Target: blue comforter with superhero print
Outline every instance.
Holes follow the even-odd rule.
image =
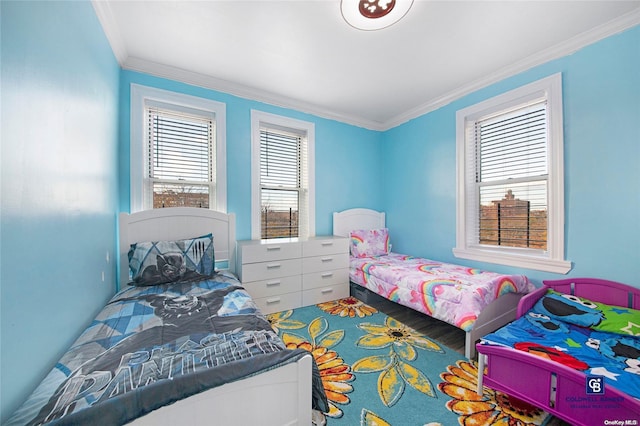
[[[93,424],[110,425],[123,424],[165,405],[214,387],[297,360],[308,353],[301,350],[288,350],[235,277],[230,274],[218,274],[212,278],[197,282],[185,282],[143,287],[127,287],[114,296],[56,365],[28,400],[8,421],[7,425],[74,424]],[[313,397],[321,399],[316,403],[321,409],[325,391],[316,389]]]

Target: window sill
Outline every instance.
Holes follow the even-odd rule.
[[[468,249],[453,248],[453,255],[458,258],[523,268],[563,274],[568,273],[572,268],[572,262],[563,260],[556,260],[535,256],[515,254],[511,253],[497,252],[492,250],[472,249]]]

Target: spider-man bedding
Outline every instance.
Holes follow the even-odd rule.
[[[57,424],[123,424],[160,407],[210,388],[297,360],[307,352],[287,350],[248,294],[232,274],[219,273],[207,279],[147,286],[128,286],[113,297],[22,407],[9,420],[8,424],[34,425],[50,422]],[[322,404],[325,392],[321,389],[314,389],[314,397]]]
[[[574,424],[616,424],[601,422],[615,419],[636,420],[640,414],[640,311],[622,306],[637,306],[639,290],[618,283],[594,279],[546,281],[545,286],[521,300],[520,318],[482,338],[477,351],[488,356],[488,367],[484,379],[488,386],[526,400],[547,410]],[[575,290],[574,294],[565,293],[570,288]],[[606,298],[617,301],[605,304]],[[479,371],[484,370],[482,357]],[[577,296],[589,294],[589,298]]]

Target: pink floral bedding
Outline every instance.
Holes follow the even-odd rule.
[[[480,312],[496,298],[510,292],[527,293],[536,287],[523,275],[507,275],[395,253],[386,255],[369,257],[351,257],[350,268],[350,280],[390,300],[411,308],[453,325],[465,331],[471,330]]]

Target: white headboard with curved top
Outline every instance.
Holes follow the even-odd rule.
[[[214,250],[216,263],[228,261],[229,268],[233,271],[235,263],[235,215],[223,213],[203,208],[181,207],[154,209],[133,213],[120,213],[119,220],[119,239],[120,283],[121,287],[129,281],[128,254],[131,244],[146,241],[166,241],[193,238],[212,233],[214,238]]]
[[[385,227],[385,213],[363,208],[355,208],[333,213],[333,234],[338,236],[349,237],[351,231],[362,229],[379,229]]]

